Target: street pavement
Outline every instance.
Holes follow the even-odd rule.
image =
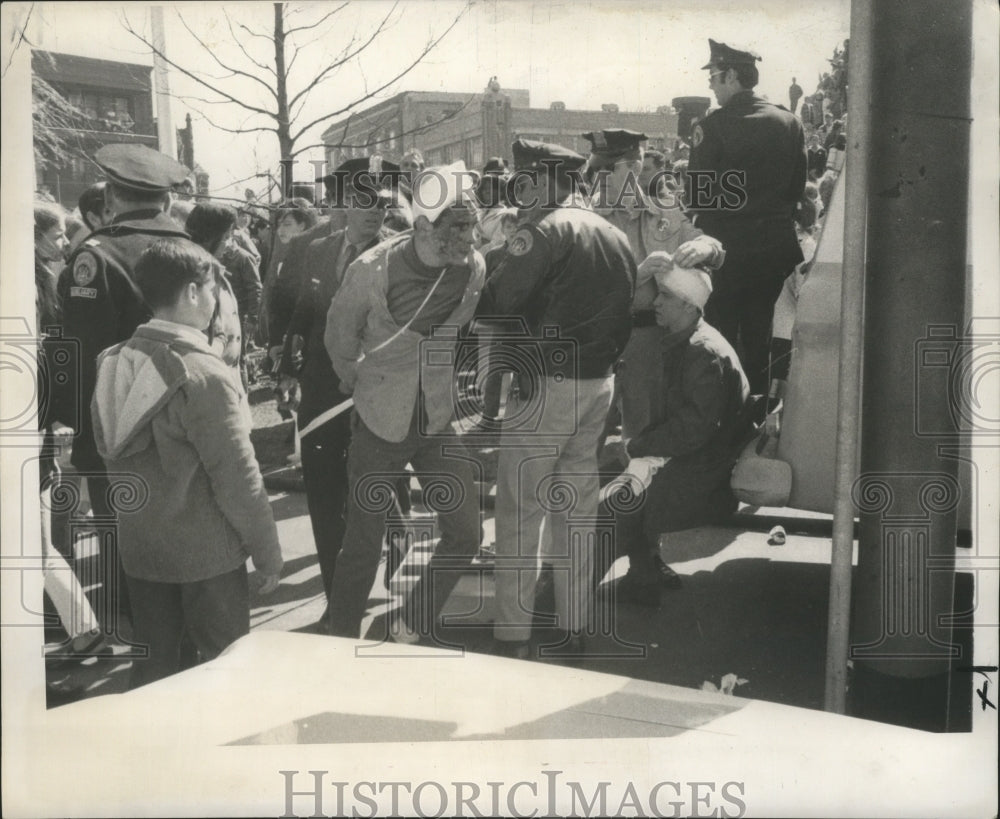
[[[669,535],[660,552],[683,580],[682,589],[664,592],[659,608],[634,607],[615,601],[615,579],[626,571],[625,557],[615,563],[598,591],[596,632],[587,638],[584,658],[555,658],[554,662],[571,662],[583,668],[690,687],[723,686],[723,678],[735,674],[741,696],[812,708],[822,708],[829,567],[829,517],[788,510],[742,509],[729,526],[709,526]],[[285,559],[281,585],[269,597],[251,595],[251,630],[315,631],[326,605],[299,470],[287,466],[291,422],[280,419],[266,401],[255,407],[255,438]],[[493,578],[488,554],[494,538],[492,503],[485,504],[483,553],[471,571],[463,577],[444,611],[452,624],[440,632],[452,651],[484,652],[490,647],[493,612]],[[83,698],[127,691],[130,663],[129,631],[125,623],[101,655],[46,663],[50,708]],[[370,640],[386,639],[387,621],[430,554],[434,541],[424,541],[412,550],[387,584],[384,557],[369,599],[369,611],[363,626]],[[83,536],[74,546],[79,562],[95,561],[96,537]],[[556,635],[538,620],[533,657],[539,659]],[[487,480],[496,461],[496,449],[485,439],[474,448],[486,466]],[[788,533],[782,546],[769,543],[768,530],[780,519]],[[426,526],[431,518],[416,491],[413,514],[418,526]],[[47,651],[55,648],[64,636],[57,627],[46,630]]]

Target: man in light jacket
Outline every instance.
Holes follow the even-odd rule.
[[[349,497],[346,531],[330,589],[330,630],[333,635],[357,638],[379,562],[387,511],[393,506],[393,482],[410,462],[421,477],[428,505],[436,499],[441,536],[425,577],[411,592],[412,605],[394,630],[397,637],[409,642],[429,634],[460,573],[477,552],[481,537],[479,497],[470,460],[451,429],[455,400],[453,361],[459,328],[472,318],[485,280],[485,264],[472,245],[477,216],[470,176],[462,163],[425,170],[414,182],[414,228],[364,253],[349,268],[328,312],[324,341],[342,390],[353,393],[352,438],[348,455]]]

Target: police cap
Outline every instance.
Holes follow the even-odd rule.
[[[398,164],[387,161],[373,161],[368,157],[359,157],[346,160],[332,173],[325,176],[318,180],[323,182],[329,198],[339,200],[346,191],[356,187],[360,184],[369,189],[380,189],[394,187],[399,183],[400,169]]]
[[[618,159],[624,157],[637,159],[641,156],[640,145],[649,138],[643,133],[625,129],[606,129],[582,134],[582,137],[591,142],[592,148],[592,154],[609,159]]]
[[[516,139],[512,145],[512,151],[515,168],[519,170],[533,170],[557,167],[564,171],[572,171],[583,167],[586,162],[586,158],[576,152],[557,144],[521,139]]]
[[[110,144],[102,147],[95,153],[94,160],[107,176],[109,182],[137,193],[152,195],[165,193],[188,178],[190,173],[189,169],[176,160],[167,155],[140,144]]]
[[[730,66],[740,64],[746,64],[753,65],[762,59],[759,55],[749,50],[741,50],[719,42],[709,39],[710,53],[710,61],[701,68],[707,70],[719,65],[725,65]]]

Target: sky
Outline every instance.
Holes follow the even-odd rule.
[[[760,93],[785,104],[792,77],[810,94],[833,51],[849,34],[849,0],[763,0],[752,7],[715,0],[667,3],[624,0],[569,2],[533,0],[476,0],[437,48],[404,78],[375,96],[378,100],[407,89],[479,93],[494,74],[505,88],[529,88],[533,107],[546,107],[557,99],[572,109],[599,109],[602,103],[617,103],[622,110],[653,110],[681,95],[709,95],[707,82],[708,38],[746,46],[762,55]],[[325,34],[303,50],[291,80],[292,92],[333,59],[355,37],[364,39],[391,10],[389,24],[372,46],[309,96],[297,121],[301,123],[341,107],[388,82],[417,56],[427,40],[443,32],[465,6],[453,0],[403,0],[395,6],[382,0],[353,0],[326,25],[309,32]],[[273,25],[273,4],[265,3],[185,3],[164,6],[167,55],[190,70],[207,76],[224,74],[217,63],[195,44],[184,23],[209,44],[214,55],[226,65],[251,68],[240,46],[263,65],[274,61],[265,41],[246,34],[239,25],[266,32]],[[36,48],[151,65],[150,51],[125,30],[124,20],[149,36],[149,7],[142,4],[37,3],[28,35]],[[259,124],[234,106],[209,106],[186,99],[174,99],[170,110],[176,127],[190,110],[194,121],[196,161],[210,173],[212,193],[238,196],[245,185],[263,187],[252,175],[277,168],[278,140],[271,134],[229,134],[214,128],[200,116],[204,110],[218,123],[231,128]],[[229,78],[218,83],[243,100],[267,105],[267,91],[249,79]],[[292,25],[314,23],[338,3],[297,3]],[[170,90],[177,97],[206,96],[192,81],[171,69]],[[223,13],[227,11],[240,36],[234,40]],[[322,126],[310,132],[309,143],[318,141]],[[323,159],[318,148],[304,158]]]

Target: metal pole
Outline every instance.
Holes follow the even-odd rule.
[[[872,27],[874,0],[853,0],[851,5],[850,38],[848,61],[848,140],[844,179],[846,195],[839,365],[837,439],[834,493],[834,510],[829,597],[824,710],[844,714],[846,707],[848,649],[850,637],[850,611],[855,509],[851,494],[858,467],[857,460],[861,413],[860,408],[867,203],[871,131],[870,110],[872,71]]]
[[[870,96],[871,152],[866,260],[861,465],[854,495],[860,511],[860,546],[851,627],[850,713],[928,730],[948,730],[950,668],[959,651],[952,634],[955,547],[960,490],[955,459],[942,455],[941,445],[959,441],[958,417],[964,399],[954,377],[961,373],[971,129],[972,0],[879,0],[872,30],[873,85]]]

